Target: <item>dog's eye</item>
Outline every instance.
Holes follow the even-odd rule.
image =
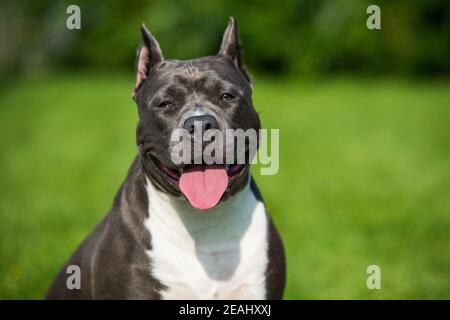
[[[160,103],[159,106],[160,108],[164,108],[169,106],[172,105],[172,102],[168,101],[164,101]]]
[[[225,101],[229,101],[233,99],[235,97],[232,94],[228,93],[223,93],[220,98],[221,100]]]

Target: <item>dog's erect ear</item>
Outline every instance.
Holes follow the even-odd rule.
[[[233,62],[240,70],[241,66],[240,50],[238,34],[237,24],[234,17],[230,17],[230,20],[227,28],[224,33],[220,49],[217,55],[225,56],[229,57]]]
[[[164,59],[159,45],[157,41],[143,23],[141,27],[142,39],[143,44],[139,50],[138,50],[136,66],[136,82],[134,90],[132,96],[135,100],[137,92],[149,75],[153,66],[160,62]]]
[[[241,70],[249,82],[251,82],[250,76],[246,71],[243,66],[239,41],[238,27],[236,21],[234,17],[230,17],[230,20],[227,28],[224,33],[220,49],[218,53],[219,56],[225,56],[231,59],[238,69]]]

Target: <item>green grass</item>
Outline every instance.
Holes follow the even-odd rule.
[[[448,83],[383,80],[339,79],[313,83],[261,79],[256,82],[254,100],[265,128],[280,128],[280,170],[276,176],[256,176],[269,208],[282,235],[287,250],[288,276],[286,299],[309,299],[450,298],[450,92]],[[134,132],[137,119],[136,108],[131,98],[132,76],[55,75],[18,81],[0,89],[0,298],[42,298],[50,282],[62,264],[110,207],[113,198],[136,152]],[[382,290],[368,290],[366,268],[372,264],[380,265],[382,274]]]

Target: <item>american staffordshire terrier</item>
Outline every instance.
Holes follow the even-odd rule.
[[[138,107],[137,143],[138,153],[115,199],[111,210],[76,251],[56,277],[47,294],[47,299],[282,299],[285,282],[285,258],[281,239],[267,211],[259,191],[250,173],[250,161],[243,164],[190,164],[173,164],[170,151],[171,132],[180,127],[192,132],[194,122],[200,123],[203,129],[251,129],[260,130],[260,120],[252,104],[252,86],[250,76],[242,66],[236,21],[231,18],[217,55],[184,61],[164,59],[159,44],[145,26],[141,28],[143,43],[138,52],[136,84],[133,95]],[[66,269],[73,264],[81,269],[81,288],[68,288]]]

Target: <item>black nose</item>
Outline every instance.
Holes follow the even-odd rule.
[[[209,115],[204,115],[200,116],[193,116],[186,119],[183,126],[190,134],[194,134],[195,123],[197,122],[201,123],[202,134],[203,133],[207,130],[212,129],[219,129],[219,124],[215,118],[213,116]]]

